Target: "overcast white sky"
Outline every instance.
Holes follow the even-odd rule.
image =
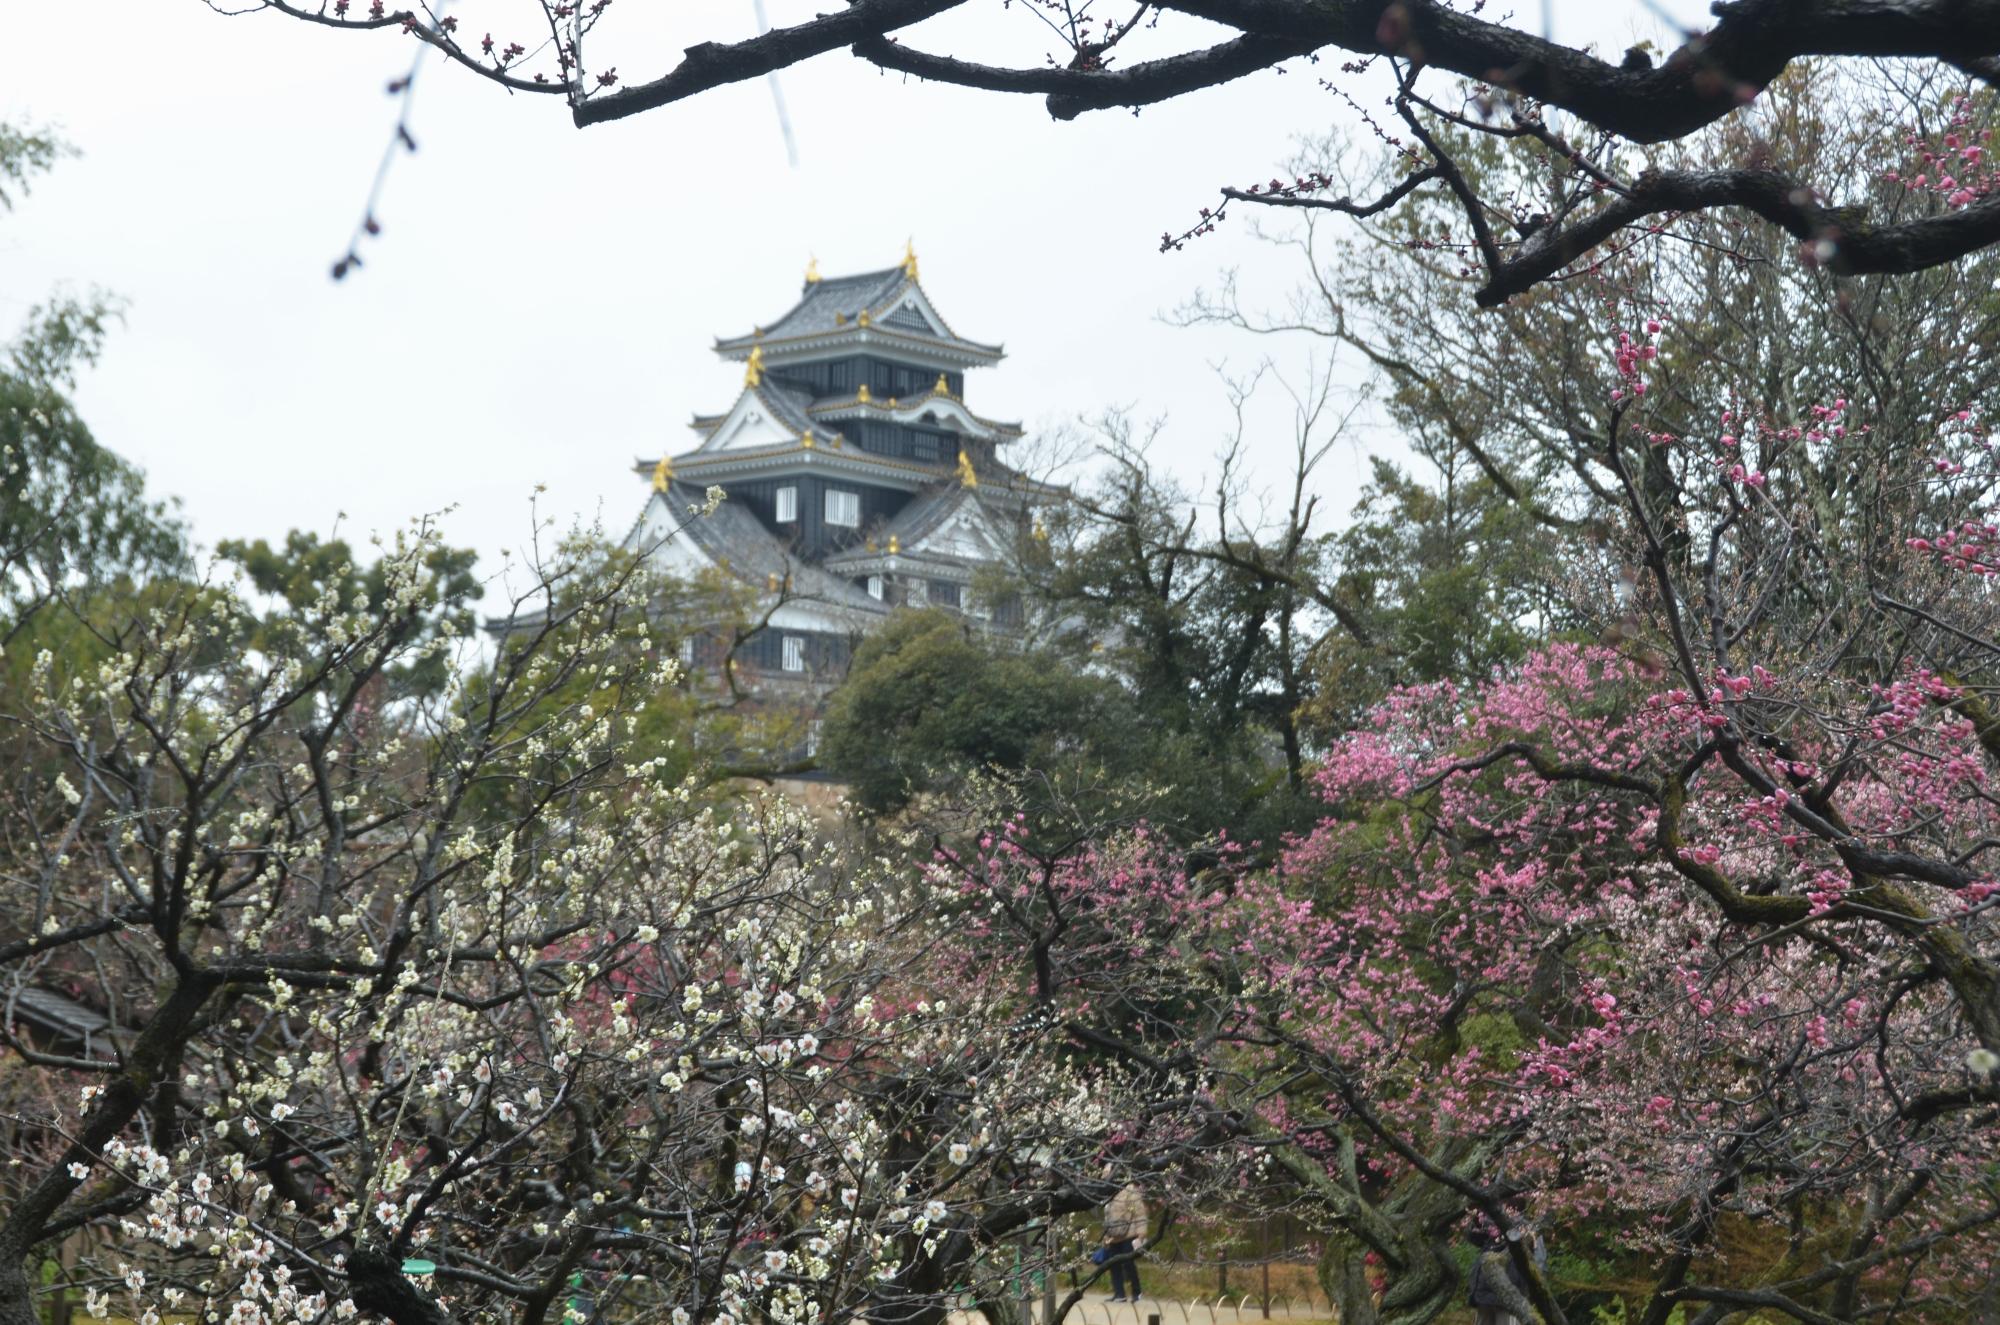
[[[1193,480],[1222,442],[1229,416],[1210,364],[1248,369],[1266,354],[1297,375],[1313,348],[1168,327],[1157,316],[1233,265],[1250,288],[1276,295],[1295,277],[1287,256],[1252,242],[1239,222],[1175,255],[1156,252],[1160,232],[1185,225],[1220,185],[1267,177],[1296,139],[1344,122],[1344,112],[1315,79],[1338,63],[1259,76],[1147,110],[1052,123],[1037,100],[905,82],[833,53],[782,75],[800,160],[788,166],[769,91],[760,80],[608,126],[576,131],[558,101],[517,98],[433,62],[419,85],[413,121],[421,152],[396,162],[365,269],[338,285],[327,274],[358,214],[395,111],[383,87],[408,64],[407,37],[333,33],[267,14],[224,19],[196,0],[11,0],[0,34],[0,117],[55,125],[81,149],[0,225],[0,336],[54,288],[101,286],[128,300],[128,318],[79,395],[98,438],[145,468],[155,491],[179,495],[199,540],[280,535],[291,526],[361,535],[455,504],[446,531],[490,565],[527,535],[529,492],[545,482],[544,513],[596,516],[621,535],[646,493],[632,458],[688,446],[687,418],[733,400],[742,372],[710,354],[711,338],[772,321],[794,298],[809,254],[830,274],[890,265],[914,235],[927,289],[962,334],[1006,343],[1010,357],[967,383],[980,412],[1042,426],[1121,404],[1170,421],[1162,459]],[[680,45],[754,33],[750,0],[622,0],[600,30],[592,67],[613,61],[628,83],[663,73]],[[1648,0],[1549,0],[1554,36],[1619,48],[1657,26]],[[1032,18],[983,0],[979,32],[1002,32],[1031,63],[1042,49]],[[1348,453],[1322,479],[1328,505],[1346,511],[1361,467]],[[1291,438],[1277,416],[1256,450],[1276,476]],[[824,0],[769,0],[772,23],[800,22]],[[941,49],[964,15],[913,30]],[[1692,22],[1702,6],[1678,0],[1665,8]]]

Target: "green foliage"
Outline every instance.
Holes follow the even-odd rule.
[[[1114,683],[1039,651],[1016,652],[976,635],[961,619],[939,610],[901,612],[858,647],[848,679],[830,701],[820,741],[824,766],[851,783],[857,804],[877,813],[899,809],[918,793],[946,789],[977,768],[1016,771],[1090,748],[1108,724],[1130,718],[1127,702]]]
[[[281,549],[264,541],[224,540],[217,545],[218,556],[238,566],[255,589],[272,601],[247,644],[268,649],[279,633],[323,652],[339,644],[347,624],[358,614],[395,620],[400,639],[416,644],[468,634],[475,624],[471,603],[484,593],[472,570],[476,553],[435,544],[421,555],[428,582],[421,589],[397,587],[389,578],[387,557],[359,566],[347,542],[297,530],[288,533]],[[447,680],[449,664],[443,650],[419,650],[385,674],[391,700],[436,693]]]
[[[1190,842],[1225,829],[1238,840],[1272,843],[1309,822],[1314,799],[1306,780],[1312,752],[1299,720],[1314,683],[1305,661],[1310,647],[1332,624],[1313,587],[1325,574],[1324,541],[1307,536],[1312,503],[1295,501],[1287,524],[1260,532],[1242,531],[1232,507],[1204,513],[1189,494],[1148,467],[1146,446],[1116,417],[1104,421],[1107,471],[1077,504],[1049,513],[1046,540],[1026,549],[1018,565],[1024,599],[1034,604],[1053,657],[1115,677],[1129,702],[1126,726],[1093,737],[1110,764],[1154,791],[1148,811],[1155,824]],[[1196,525],[1207,519],[1240,531],[1221,541],[1196,536]]]
[[[1576,1258],[1561,1258],[1552,1253],[1549,1270],[1551,1277],[1559,1281],[1572,1279],[1583,1283],[1603,1276],[1605,1269],[1590,1262],[1576,1263]],[[1629,1318],[1625,1299],[1612,1294],[1590,1308],[1590,1325],[1626,1325]],[[1674,1304],[1666,1319],[1666,1325],[1685,1325],[1686,1309],[1684,1304]],[[1740,1321],[1738,1325],[1751,1325],[1764,1319],[1754,1313]]]
[[[46,131],[0,122],[0,210],[12,210],[19,198],[24,196],[33,177],[50,169],[59,157],[74,154],[74,149]]]
[[[1347,632],[1327,632],[1313,649],[1314,694],[1304,707],[1308,724],[1328,740],[1346,728],[1393,686],[1442,680],[1474,681],[1518,660],[1564,616],[1554,572],[1561,545],[1488,478],[1451,451],[1436,457],[1436,480],[1430,483],[1379,457],[1373,459],[1373,479],[1356,506],[1354,523],[1327,539],[1331,556],[1340,568],[1338,585],[1367,630],[1366,643]]]
[[[55,597],[115,579],[180,573],[187,565],[184,530],[168,505],[146,499],[141,472],[96,442],[70,400],[78,369],[95,361],[118,305],[99,293],[86,299],[58,298],[36,308],[0,356],[0,637],[14,638],[37,609]],[[67,149],[49,136],[0,124],[0,211],[11,207],[32,176],[46,169]]]
[[[1527,1040],[1512,1017],[1486,1012],[1479,1012],[1467,1016],[1459,1026],[1461,1048],[1477,1048],[1483,1060],[1496,1071],[1512,1071],[1521,1050],[1529,1046]]]
[[[141,471],[97,443],[67,395],[76,367],[95,358],[111,307],[101,300],[93,303],[56,302],[37,310],[0,365],[0,557],[6,574],[0,584],[0,613],[12,627],[52,594],[117,576],[177,573],[187,566],[184,530],[168,505],[146,499]]]

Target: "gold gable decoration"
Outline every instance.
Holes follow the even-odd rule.
[[[667,457],[662,457],[657,463],[652,472],[651,482],[653,490],[660,493],[666,492],[674,476],[672,461]]]
[[[744,382],[747,387],[758,387],[761,383],[764,371],[762,346],[754,346],[751,351],[746,362]]]
[[[917,280],[919,272],[917,256],[914,251],[913,238],[906,240],[906,246],[901,265],[902,270],[906,277],[913,281]]]
[[[804,278],[805,283],[809,285],[819,283],[822,279],[817,259],[814,255],[809,261]]]
[[[969,455],[965,449],[961,448],[959,452],[956,474],[963,488],[972,489],[977,487],[978,479]]]
[[[868,384],[864,382],[858,387],[856,399],[858,403],[872,403],[872,396]]]
[[[932,395],[940,395],[951,398],[946,374],[941,371],[932,390]]]

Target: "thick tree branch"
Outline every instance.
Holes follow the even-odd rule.
[[[1690,39],[1657,68],[1630,68],[1428,0],[1321,0],[1167,0],[1170,7],[1247,31],[1309,40],[1360,53],[1395,55],[1505,88],[1569,112],[1607,131],[1641,144],[1677,139],[1722,118],[1756,95],[1794,60],[1808,56],[1931,57],[1961,64],[2000,53],[2000,4],[1993,0],[1727,0],[1714,6],[1720,18],[1713,30]]]
[[[879,35],[854,44],[854,53],[882,67],[927,79],[986,90],[1047,94],[1050,116],[1065,121],[1091,110],[1151,104],[1263,70],[1285,59],[1310,53],[1314,42],[1248,35],[1202,50],[1138,64],[1125,69],[1009,68],[991,66],[913,50]]]
[[[1611,133],[1641,143],[1671,141],[1739,109],[1795,60],[1807,56],[1928,57],[1978,69],[2000,53],[2000,0],[1737,0],[1716,5],[1720,17],[1712,31],[1692,38],[1657,68],[1629,68],[1508,26],[1422,0],[1170,0],[1169,6],[1279,43],[1292,54],[1332,46],[1362,54],[1390,54],[1474,78],[1563,109]],[[961,0],[860,0],[846,10],[735,44],[704,43],[688,48],[682,65],[662,79],[580,103],[574,110],[578,125],[596,124],[652,109],[724,83],[752,78],[842,45],[855,45],[952,8]],[[996,90],[1052,90],[1019,86],[1029,74],[1076,72],[1097,80],[1091,71],[1013,71],[931,56],[936,63],[904,71]],[[1192,78],[1182,91],[1240,77],[1251,49],[1228,44],[1237,54],[1218,58],[1210,51],[1157,62]],[[1107,78],[1072,102],[1067,88],[1054,93],[1050,110],[1063,119],[1096,106],[1127,104],[1128,86]]]
[[[686,48],[681,64],[665,77],[581,102],[574,109],[574,122],[580,127],[611,121],[670,104],[716,87],[771,73],[810,57],[892,31],[951,9],[962,0],[860,0],[845,10],[790,27],[776,29],[752,39],[732,44],[702,43]]]
[[[1781,172],[1753,168],[1690,172],[1647,172],[1626,196],[1616,198],[1584,220],[1564,228],[1550,227],[1516,252],[1490,265],[1490,280],[1476,295],[1477,303],[1488,308],[1505,302],[1581,258],[1620,230],[1657,214],[1731,206],[1744,207],[1815,247],[1811,257],[1842,274],[1907,273],[1945,264],[2000,240],[2000,196],[1988,197],[1954,212],[1876,227],[1851,210],[1827,207],[1813,200],[1807,188]]]

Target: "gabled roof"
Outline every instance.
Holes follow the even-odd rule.
[[[927,415],[936,416],[933,422],[952,425],[952,431],[986,440],[1001,442],[1021,437],[1023,430],[1020,424],[987,419],[970,411],[960,399],[939,388],[933,388],[929,393],[901,398],[883,399],[857,394],[823,398],[813,401],[807,408],[810,416],[834,418],[881,418],[904,424],[922,423]]]
[[[762,328],[762,335],[735,338],[739,340],[778,339],[830,331],[841,325],[852,324],[862,311],[873,311],[886,305],[909,280],[902,266],[805,283],[799,301],[783,316]]]
[[[721,415],[698,417],[692,424],[704,438],[693,454],[730,450],[742,450],[801,443],[808,434],[820,445],[832,445],[838,430],[816,424],[807,412],[813,398],[807,392],[768,379],[754,386],[746,386],[730,409]]]
[[[961,338],[938,313],[910,268],[901,265],[883,270],[806,282],[799,301],[777,320],[746,335],[717,339],[715,350],[725,358],[740,359],[759,346],[772,358],[837,346],[847,341],[919,344],[951,351],[954,358],[991,362],[1003,356],[1003,347]]]
[[[1003,523],[1013,515],[999,513],[973,489],[954,481],[917,496],[875,532],[868,545],[844,550],[826,558],[825,565],[834,570],[872,569],[889,556],[933,562],[965,570],[1004,560],[1010,536]],[[894,545],[894,553],[884,551]]]
[[[677,480],[669,483],[665,492],[654,492],[625,541],[626,548],[646,553],[667,568],[687,573],[714,567],[755,589],[764,590],[774,581],[789,585],[789,597],[879,615],[885,606],[848,581],[799,559],[742,504],[724,500],[707,516],[688,516],[689,508],[706,504],[702,486]]]

